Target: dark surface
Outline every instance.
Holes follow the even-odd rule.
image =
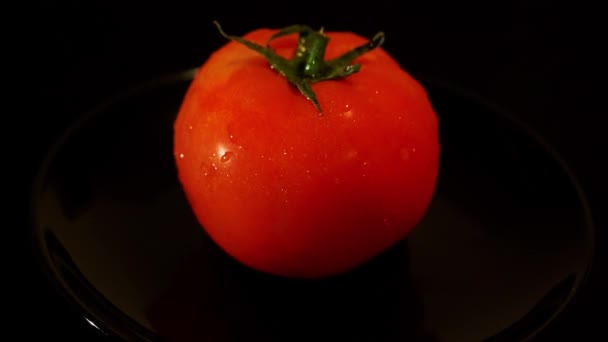
[[[542,336],[547,341],[557,336],[572,339],[589,339],[592,333],[604,333],[600,313],[599,293],[606,285],[600,270],[605,266],[605,201],[602,195],[607,191],[606,144],[603,121],[606,111],[602,99],[605,89],[601,32],[603,28],[599,11],[590,1],[559,5],[550,1],[530,2],[518,1],[501,7],[470,3],[446,5],[435,2],[397,7],[398,2],[382,0],[373,2],[373,7],[334,3],[321,14],[306,13],[298,14],[289,9],[271,10],[271,6],[247,4],[237,13],[230,9],[234,4],[207,6],[203,3],[172,2],[164,5],[100,2],[83,3],[63,1],[34,4],[22,14],[26,46],[22,60],[30,64],[24,75],[25,86],[18,89],[31,96],[20,107],[16,115],[16,127],[27,131],[27,139],[20,138],[16,162],[19,176],[14,184],[21,190],[17,199],[19,222],[15,230],[18,234],[17,253],[10,258],[18,273],[11,282],[20,290],[10,297],[18,301],[18,308],[12,316],[17,324],[12,324],[25,338],[44,330],[48,339],[75,336],[94,341],[88,326],[72,312],[44,286],[28,254],[27,217],[27,197],[32,177],[48,147],[71,122],[104,99],[128,86],[158,75],[199,65],[211,50],[224,43],[209,22],[217,18],[227,31],[238,34],[260,26],[282,26],[298,22],[334,29],[352,30],[368,37],[380,29],[387,33],[386,47],[412,74],[448,80],[475,90],[488,99],[506,108],[541,133],[569,163],[589,196],[599,233],[599,255],[589,285],[566,314]]]
[[[213,244],[197,223],[178,184],[172,149],[172,124],[193,73],[189,72],[141,87],[85,116],[61,141],[42,168],[33,191],[34,236],[38,244],[40,267],[92,323],[129,339],[162,336],[174,341],[243,341],[247,340],[284,341],[337,340],[360,341],[514,341],[535,333],[557,314],[580,289],[589,266],[594,236],[585,201],[565,168],[543,144],[509,116],[452,87],[425,83],[441,123],[442,165],[435,196],[424,219],[407,239],[366,265],[344,275],[318,281],[296,281],[261,275],[235,262]]]

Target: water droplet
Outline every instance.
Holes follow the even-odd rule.
[[[184,158],[184,154],[182,153],[180,153],[179,156],[180,159],[183,159]]]
[[[210,177],[216,174],[216,171],[217,169],[214,164],[212,164],[210,165],[204,162],[203,161],[200,165],[200,168],[202,172],[205,177]]]
[[[222,163],[226,162],[231,159],[232,155],[233,157],[233,152],[227,151],[221,156],[220,160]]]
[[[188,129],[191,130],[193,129],[193,126],[191,125],[189,125]]]

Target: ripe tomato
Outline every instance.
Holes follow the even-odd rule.
[[[257,29],[240,38],[226,36],[232,40],[212,54],[199,70],[184,98],[174,125],[174,150],[179,179],[194,213],[210,237],[231,256],[254,269],[281,276],[311,278],[333,275],[350,270],[374,257],[406,236],[423,217],[434,193],[439,161],[438,120],[424,88],[413,78],[380,46],[379,35],[372,42],[352,32],[318,32],[295,26],[283,30]],[[354,59],[352,52],[346,64],[334,63],[345,76],[299,85],[291,72],[300,73],[311,65],[295,63],[296,69],[285,72],[275,65],[271,68],[265,54],[276,53],[280,63],[294,56],[311,62],[307,49],[320,53],[320,59],[312,61],[313,67],[341,56],[357,47],[361,47]],[[324,65],[308,78],[328,72]]]

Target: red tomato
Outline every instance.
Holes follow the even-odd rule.
[[[439,161],[438,120],[424,88],[414,79],[381,47],[372,48],[352,61],[360,65],[360,70],[344,77],[311,83],[318,107],[281,74],[272,68],[261,53],[233,40],[213,53],[201,67],[186,94],[174,125],[174,150],[179,179],[195,215],[210,237],[227,253],[249,267],[263,272],[290,277],[314,278],[333,275],[350,270],[369,260],[408,235],[424,215],[434,193]],[[271,40],[270,46],[280,57],[291,58],[298,45],[298,36],[273,29],[259,29],[246,34],[243,38],[262,47],[276,32],[283,32]],[[363,46],[370,41],[351,32],[323,32],[322,37],[329,38],[324,55],[326,60],[334,59],[358,46]]]

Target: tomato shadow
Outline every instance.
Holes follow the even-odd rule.
[[[351,341],[436,341],[424,328],[422,307],[410,277],[409,258],[406,243],[401,243],[356,270],[337,276],[320,280],[293,280],[256,272],[234,261],[210,241],[206,240],[199,250],[183,263],[162,295],[148,308],[148,318],[156,331],[166,341],[332,341],[336,340]]]

